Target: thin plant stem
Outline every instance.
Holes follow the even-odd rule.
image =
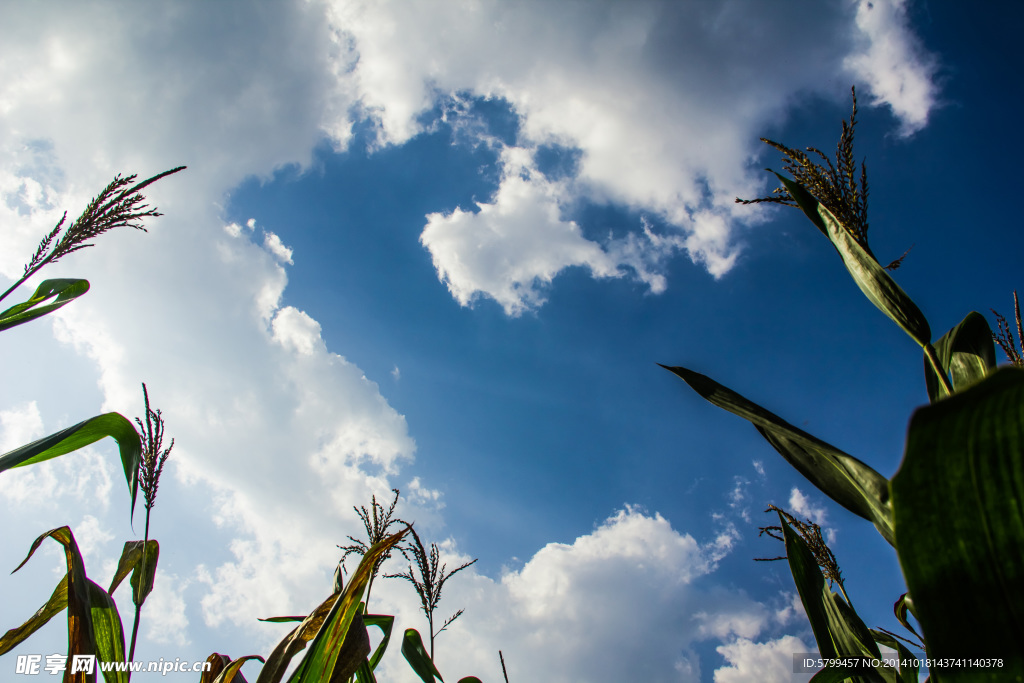
[[[128,661],[134,661],[134,656],[142,606],[147,596],[148,573],[147,569],[150,520],[151,511],[154,506],[160,477],[167,459],[174,445],[174,438],[165,450],[162,446],[164,431],[164,420],[159,409],[155,410],[151,408],[146,385],[143,383],[145,410],[145,422],[140,418],[135,418],[138,425],[142,452],[139,468],[139,482],[143,492],[146,511],[146,517],[139,578],[132,598],[135,605],[134,619]]]
[[[509,683],[509,681],[503,655],[501,650],[499,650],[499,657],[501,662],[502,668],[503,676],[505,683]]]

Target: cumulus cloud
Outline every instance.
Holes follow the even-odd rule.
[[[471,566],[445,586],[445,604],[466,608],[465,617],[453,623],[437,642],[437,658],[442,675],[456,677],[474,674],[486,681],[503,677],[493,652],[503,649],[512,677],[515,671],[543,671],[545,681],[700,681],[700,662],[692,646],[707,639],[732,641],[736,636],[756,637],[769,621],[767,609],[739,592],[722,590],[708,580],[717,565],[712,546],[676,530],[661,516],[626,507],[571,543],[549,543],[516,571],[507,571],[499,581],[479,574]],[[451,567],[469,559],[450,548],[441,558]]]
[[[794,487],[789,498],[789,511],[796,516],[803,519],[808,519],[817,524],[825,531],[826,542],[830,544],[835,541],[835,529],[828,528],[827,511],[823,506],[814,504],[810,498],[796,487]]]
[[[862,34],[864,46],[860,51],[847,57],[844,64],[858,79],[867,83],[873,96],[872,104],[889,106],[900,122],[900,135],[906,138],[926,126],[930,112],[937,106],[938,88],[934,80],[938,67],[938,59],[926,50],[919,39],[910,29],[907,14],[908,0],[861,0],[857,3],[856,24]]]
[[[793,654],[803,652],[813,652],[800,639],[792,636],[784,636],[778,639],[758,644],[747,638],[739,638],[735,641],[718,647],[717,651],[725,657],[730,665],[717,669],[714,673],[714,683],[789,683],[793,681],[805,681],[811,679],[812,673],[802,674],[793,673],[794,662]]]
[[[486,294],[499,303],[508,315],[515,316],[544,302],[543,287],[565,268],[572,266],[587,266],[596,277],[611,277],[619,274],[616,264],[598,244],[584,238],[578,224],[561,220],[556,187],[523,158],[522,149],[507,149],[504,154],[502,182],[492,202],[478,204],[476,213],[456,209],[448,214],[429,214],[420,241],[430,252],[439,277],[460,304],[468,306],[477,294]]]
[[[426,2],[370,2],[334,2],[328,16],[351,37],[360,59],[353,72],[361,103],[378,123],[378,144],[401,144],[429,125],[420,115],[450,98],[483,97],[504,99],[519,118],[519,147],[533,155],[544,144],[578,151],[578,164],[570,180],[557,186],[508,174],[493,200],[481,204],[480,214],[460,210],[430,216],[424,236],[438,272],[455,299],[465,305],[477,291],[497,299],[511,316],[544,301],[537,288],[564,268],[584,264],[597,278],[608,277],[623,260],[586,242],[547,207],[580,199],[615,203],[656,215],[675,231],[669,237],[717,278],[733,268],[742,247],[737,228],[758,218],[754,210],[733,204],[733,197],[758,195],[765,179],[748,162],[761,152],[758,135],[809,92],[840,99],[844,90],[831,87],[838,73],[866,83],[876,105],[890,105],[904,131],[920,129],[934,105],[931,63],[907,22],[902,1],[849,5],[839,2],[797,7],[730,2],[685,6],[654,2],[613,3],[565,2],[557,4],[483,2],[442,7]],[[641,275],[657,292],[665,286],[659,268]],[[531,245],[543,239],[552,251],[542,259]],[[498,265],[498,274],[484,279],[483,263]],[[638,238],[646,231],[623,226]],[[523,220],[509,219],[517,207]]]

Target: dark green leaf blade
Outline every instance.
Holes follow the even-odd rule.
[[[810,622],[821,657],[828,659],[851,657],[864,657],[877,659],[880,653],[870,632],[850,606],[842,598],[829,589],[814,557],[804,540],[792,529],[780,512],[780,523],[783,530],[787,557],[801,601]],[[889,670],[886,678],[876,671],[869,672],[868,679],[863,678],[864,672],[852,680],[857,681],[872,679],[895,681],[895,670]],[[831,678],[831,674],[825,674],[822,679],[833,680],[843,680]]]
[[[893,543],[892,509],[889,500],[888,480],[868,465],[821,440],[797,428],[742,396],[705,376],[683,367],[660,366],[677,375],[706,400],[751,422],[782,456],[822,492],[850,511],[872,522],[887,541]]]
[[[87,280],[81,279],[50,279],[42,282],[27,302],[16,305],[0,313],[0,331],[11,328],[47,314],[63,306],[87,292],[90,286]],[[43,301],[56,297],[52,303],[40,307]]]
[[[1024,680],[1024,455],[1024,371],[1006,366],[961,393],[916,411],[911,421],[904,460],[892,483],[899,559],[932,658],[968,657],[1003,658],[1004,666],[999,669],[943,669],[939,675],[943,681],[985,681]]]
[[[775,173],[804,212],[830,240],[842,259],[845,266],[857,285],[869,300],[923,347],[930,342],[931,332],[927,320],[916,305],[869,252],[859,243],[831,212],[798,183]]]
[[[125,662],[125,644],[122,623],[115,603],[109,594],[91,580],[87,580],[89,592],[93,637],[96,647],[96,655],[99,662]],[[129,675],[127,671],[102,671],[106,683],[128,683]]]
[[[401,651],[410,666],[424,683],[434,683],[435,677],[443,683],[443,679],[425,649],[418,631],[410,628],[405,630]]]
[[[950,375],[954,391],[958,392],[979,381],[992,372],[996,367],[995,347],[991,329],[986,319],[980,313],[972,311],[958,324],[937,341],[934,346],[941,368]],[[930,401],[934,402],[949,395],[926,356],[924,360],[926,383]]]
[[[374,626],[378,628],[382,631],[383,637],[381,642],[368,659],[368,663],[371,670],[375,670],[384,654],[389,643],[393,628],[395,617],[391,615],[363,615],[364,622],[367,627]]]
[[[68,595],[67,590],[68,575],[66,573],[54,590],[49,599],[36,613],[20,626],[8,630],[0,640],[0,655],[4,654],[22,642],[44,625],[54,616],[64,610],[67,606]]]
[[[13,468],[30,465],[69,453],[89,445],[105,437],[111,437],[117,442],[124,472],[131,496],[131,508],[133,513],[138,489],[138,471],[141,458],[141,446],[138,434],[131,422],[118,413],[112,412],[91,418],[41,439],[10,451],[0,456],[0,473]]]

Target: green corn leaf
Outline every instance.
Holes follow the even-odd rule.
[[[0,313],[0,331],[11,328],[47,314],[63,306],[88,291],[90,286],[87,280],[81,279],[52,279],[42,281],[28,301],[16,305]],[[56,297],[52,303],[40,307],[44,301]]]
[[[67,606],[68,598],[67,588],[68,580],[66,573],[54,590],[50,598],[36,613],[20,626],[9,630],[0,639],[0,655],[4,654],[22,642],[44,625],[54,616],[64,610]]]
[[[954,391],[958,392],[979,381],[996,369],[995,347],[991,329],[986,319],[980,313],[972,311],[958,324],[937,341],[934,346],[942,370],[950,376]],[[924,360],[926,383],[930,401],[934,402],[949,395],[926,356]]]
[[[306,647],[306,643],[316,635],[341,593],[336,592],[307,616],[298,618],[301,622],[283,639],[276,646],[267,660],[258,678],[256,683],[279,683],[292,658]],[[273,617],[262,620],[273,622],[287,622],[295,620],[295,617]]]
[[[13,468],[30,465],[69,453],[89,445],[105,437],[112,437],[117,442],[125,476],[131,495],[131,509],[133,514],[138,488],[138,471],[141,458],[141,446],[138,434],[131,422],[118,413],[112,412],[91,418],[36,441],[0,455],[0,473]]]
[[[102,662],[125,662],[125,643],[122,623],[116,605],[110,595],[91,580],[87,580],[90,599],[90,606],[93,636],[96,647],[97,659]],[[129,683],[129,673],[125,671],[103,671],[103,676],[106,683]]]
[[[911,419],[904,461],[892,482],[899,559],[931,658],[976,657],[1003,659],[1003,668],[947,668],[937,674],[942,681],[1024,681],[1024,448],[1024,370],[1004,366],[980,382],[947,399],[917,410]]]
[[[822,492],[850,511],[874,523],[879,532],[890,544],[894,543],[892,512],[889,497],[888,480],[869,466],[857,459],[791,425],[772,413],[707,377],[685,368],[661,366],[677,375],[706,400],[751,422],[782,456]]]
[[[780,512],[780,523],[783,530],[787,557],[801,601],[807,614],[821,657],[828,659],[848,657],[861,657],[878,658],[880,653],[870,632],[850,606],[837,594],[829,589],[813,554],[804,541],[790,526]],[[859,672],[853,681],[883,680],[895,682],[895,670],[886,670],[887,674],[877,671],[869,673]],[[843,680],[830,678],[830,674],[822,677],[827,680]]]
[[[908,612],[912,613],[911,609],[913,604],[909,597],[909,593],[903,593],[900,597],[894,604],[894,614],[899,622],[920,641],[924,642],[922,638],[908,620]]]
[[[67,571],[68,642],[68,661],[75,655],[92,655],[96,653],[91,614],[91,597],[82,557],[69,526],[63,526],[40,535],[33,543],[27,556],[14,571],[18,571],[24,566],[46,538],[52,538],[64,546]],[[65,683],[91,683],[83,671],[75,674],[66,673]]]
[[[805,214],[829,239],[840,255],[847,269],[857,285],[869,300],[913,338],[923,348],[930,342],[931,334],[927,321],[917,306],[868,252],[854,238],[841,224],[831,212],[798,183],[775,173]]]
[[[871,633],[877,643],[895,650],[898,658],[898,667],[897,683],[919,683],[919,667],[915,662],[920,660],[901,642],[892,636],[882,631],[871,629]]]
[[[379,628],[383,635],[382,641],[368,659],[368,664],[371,670],[375,670],[379,663],[389,643],[393,628],[395,617],[391,615],[363,615],[364,622],[367,627],[373,626]]]
[[[434,683],[435,677],[443,683],[443,679],[426,650],[418,631],[410,628],[405,630],[401,652],[413,670],[424,683]]]
[[[264,662],[264,657],[257,655],[247,655],[234,660],[227,664],[214,680],[214,683],[243,683],[245,679],[240,672],[241,666],[248,661],[254,659]]]
[[[303,660],[289,679],[289,683],[331,683],[338,680],[344,681],[354,674],[366,660],[371,651],[369,637],[358,610],[358,600],[350,613],[345,609],[347,589],[338,597],[313,640],[309,650]]]
[[[130,584],[132,588],[133,602],[138,605],[142,605],[153,589],[155,574],[159,556],[159,543],[151,538],[148,542],[146,549],[146,579],[141,594],[139,590],[140,575],[142,571],[143,541],[130,541],[125,543],[119,563],[107,593],[113,595],[125,577],[131,574]]]
[[[349,627],[358,612],[361,598],[372,572],[373,562],[401,540],[407,528],[372,546],[364,556],[344,591],[335,593],[312,612],[282,640],[276,646],[260,673],[256,683],[279,683],[294,656],[303,650],[309,641],[313,639],[313,645],[290,679],[291,683],[309,683],[313,681],[329,681],[332,671],[340,675],[340,667],[336,666]],[[347,675],[354,673],[369,654],[369,642],[367,637],[365,652]],[[272,620],[290,620],[290,617],[276,617]],[[362,636],[366,636],[365,626],[361,626]]]

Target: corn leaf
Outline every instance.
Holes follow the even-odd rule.
[[[92,627],[97,659],[103,662],[125,662],[125,643],[122,624],[116,605],[110,595],[92,581],[87,579],[89,592]],[[128,683],[129,673],[125,671],[104,671],[103,675],[106,683]]]
[[[405,630],[401,652],[413,670],[424,683],[434,683],[435,677],[443,683],[443,679],[426,650],[418,631],[410,628]]]
[[[49,537],[60,543],[64,547],[67,568],[68,646],[68,655],[69,662],[74,655],[94,655],[96,651],[92,625],[90,592],[84,568],[83,560],[69,526],[63,526],[40,535],[33,543],[27,556],[14,571],[18,570],[25,565],[44,540]],[[90,683],[85,672],[65,675],[65,683]]]
[[[52,593],[50,598],[36,613],[20,626],[9,630],[0,639],[0,655],[4,654],[19,644],[44,625],[54,616],[64,610],[67,606],[68,597],[67,588],[68,579],[66,573]]]
[[[155,574],[159,556],[159,545],[156,540],[150,539],[146,547],[146,575],[142,592],[139,591],[140,577],[142,571],[143,541],[130,541],[125,543],[121,557],[108,591],[110,595],[114,594],[124,578],[131,574],[130,584],[132,588],[133,602],[138,605],[142,605],[153,589]]]
[[[995,346],[991,329],[987,321],[980,313],[972,311],[958,324],[937,341],[934,346],[941,368],[950,377],[954,391],[958,392],[979,381],[992,372],[996,367]],[[949,395],[926,356],[924,360],[926,383],[930,401],[934,402]]]
[[[924,347],[930,342],[931,334],[927,320],[916,305],[869,253],[835,217],[831,212],[798,183],[775,173],[802,210],[820,230],[824,232],[840,255],[847,269],[860,289],[871,302],[898,325],[920,345]]]
[[[790,526],[780,512],[780,522],[783,530],[787,557],[801,601],[807,614],[821,657],[828,659],[851,657],[877,658],[881,655],[870,632],[846,601],[828,588],[813,554],[804,541]],[[886,675],[879,671],[858,671],[853,681],[881,680],[895,681],[895,670],[888,669]],[[841,680],[845,677],[833,679],[830,674],[822,677],[827,680]]]
[[[892,513],[889,497],[888,480],[863,462],[793,426],[772,413],[707,377],[685,368],[661,366],[677,375],[706,400],[751,422],[782,456],[822,492],[850,511],[874,523],[879,532],[890,544],[894,543]]]
[[[257,659],[264,663],[264,657],[257,655],[247,655],[232,661],[224,667],[222,671],[218,674],[213,683],[244,683],[245,679],[239,671],[242,665],[246,662],[253,659]]]
[[[50,279],[42,282],[27,301],[16,305],[0,313],[0,331],[11,328],[47,314],[63,306],[88,291],[90,286],[87,280],[81,279]],[[56,297],[52,303],[40,306],[44,301]]]
[[[973,657],[1003,658],[1003,668],[947,668],[938,673],[942,681],[1024,681],[1024,486],[1024,370],[1004,366],[980,382],[947,399],[916,410],[911,420],[904,460],[892,483],[899,560],[931,658]]]
[[[108,436],[113,438],[117,442],[126,480],[131,496],[131,509],[133,514],[138,488],[138,473],[141,451],[139,436],[131,422],[118,413],[112,412],[91,418],[36,441],[0,455],[0,473],[13,468],[34,464],[78,450]]]
[[[919,667],[917,663],[921,658],[916,656],[901,642],[889,634],[879,630],[871,629],[871,633],[876,643],[880,644],[895,650],[897,654],[898,667],[897,683],[919,683]]]
[[[312,612],[282,640],[278,644],[268,658],[256,683],[279,683],[293,657],[306,647],[307,642],[314,641],[309,651],[289,680],[294,683],[309,683],[313,681],[329,682],[332,672],[340,675],[342,669],[348,666],[352,667],[345,677],[352,675],[366,659],[370,649],[365,627],[361,625],[362,635],[367,637],[365,651],[357,662],[342,661],[342,666],[337,666],[349,627],[359,610],[360,600],[371,575],[374,562],[398,542],[407,533],[405,529],[372,546],[364,556],[345,589],[335,593]],[[288,619],[292,617],[274,617],[275,621]]]
[[[376,669],[389,643],[393,628],[395,617],[391,615],[363,615],[364,622],[367,627],[374,626],[378,628],[382,631],[383,637],[381,642],[368,659],[368,664],[371,670]]]

